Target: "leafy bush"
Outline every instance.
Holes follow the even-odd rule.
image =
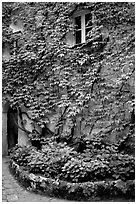
[[[27,187],[27,189],[32,191],[39,192],[43,193],[43,192],[51,196],[55,196],[60,197],[71,200],[82,201],[100,201],[104,200],[105,201],[134,201],[135,193],[135,181],[133,180],[129,180],[125,182],[120,180],[120,179],[113,181],[114,180],[102,181],[91,182],[77,183],[72,183],[60,180],[59,179],[45,178],[43,176],[31,174],[28,172],[22,171],[22,170],[18,164],[16,164],[12,159],[10,162],[10,168],[13,174],[15,174],[18,179],[21,183]]]
[[[30,173],[41,174],[47,177],[52,178],[56,178],[67,181],[77,183],[77,182],[96,181],[102,180],[111,179],[115,180],[120,179],[124,181],[127,180],[134,180],[135,165],[134,167],[135,162],[134,157],[127,154],[123,154],[118,152],[117,146],[111,145],[106,145],[99,143],[97,145],[96,141],[86,141],[87,149],[83,153],[79,153],[65,143],[57,143],[51,139],[47,139],[47,143],[42,147],[42,150],[37,150],[33,146],[23,147],[17,146],[11,150],[11,158],[15,161],[20,165],[27,167]]]
[[[43,173],[45,176],[50,177],[57,177],[60,175],[62,166],[64,165],[71,156],[71,152],[73,155],[73,149],[69,147],[64,144],[57,145],[57,143],[55,142],[44,146],[42,150],[43,151],[38,151],[34,157],[31,157],[31,161],[28,164],[31,173],[32,172]]]
[[[20,166],[27,166],[29,161],[30,161],[31,158],[30,157],[34,154],[35,156],[36,150],[37,149],[31,146],[23,146],[23,147],[19,145],[17,145],[11,149],[10,149],[9,153],[10,153],[11,160],[12,159],[17,162]]]

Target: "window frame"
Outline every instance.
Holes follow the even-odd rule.
[[[89,12],[92,16],[92,21],[93,23],[93,18],[94,16],[92,12],[91,14],[91,10],[83,10],[79,11],[75,11],[75,13],[73,15],[73,19],[74,25],[76,25],[75,20],[76,17],[81,16],[81,29],[75,29],[77,30],[81,30],[81,43],[76,43],[76,34],[75,37],[75,45],[81,44],[86,42],[86,31],[85,18],[86,14],[89,14]],[[92,27],[90,26],[86,28]]]

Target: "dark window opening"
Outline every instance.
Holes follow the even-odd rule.
[[[75,18],[76,29],[81,29],[81,16],[79,16]]]
[[[90,37],[90,33],[89,33],[91,30],[91,28],[86,28],[86,39],[87,41]]]
[[[82,43],[81,42],[81,29],[80,31],[76,31],[76,44]]]
[[[81,20],[81,16],[79,16],[75,18],[76,32],[75,31],[76,44],[82,43],[81,42],[82,34],[81,36],[82,29]]]
[[[90,37],[90,34],[89,33],[92,29],[93,24],[92,21],[92,17],[91,13],[89,13],[85,15],[85,27],[86,31],[85,32],[86,39],[87,41]]]
[[[92,27],[92,15],[89,13],[85,15],[85,26],[88,27]]]

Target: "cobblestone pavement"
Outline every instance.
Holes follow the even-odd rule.
[[[67,200],[60,199],[47,196],[45,196],[31,192],[27,191],[24,187],[22,187],[10,172],[8,167],[9,159],[8,157],[3,157],[2,160],[2,202],[67,202]]]

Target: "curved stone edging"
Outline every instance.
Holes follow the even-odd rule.
[[[29,174],[28,172],[21,170],[20,166],[17,164],[12,160],[10,160],[10,168],[13,174],[16,176],[20,183],[21,183],[29,190],[46,194],[52,196],[58,197],[71,200],[82,201],[88,201],[92,200],[93,201],[97,198],[103,200],[101,199],[118,198],[130,199],[134,200],[135,194],[135,181],[133,180],[129,180],[125,182],[121,181],[122,180],[110,181],[87,182],[83,183],[71,183],[64,181],[63,181],[56,179],[46,178],[41,176],[37,176],[31,173]]]

